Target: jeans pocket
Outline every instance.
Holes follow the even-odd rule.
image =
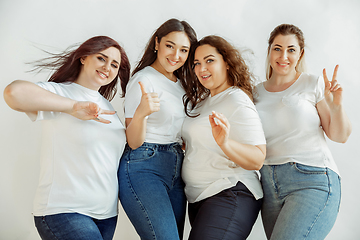
[[[141,146],[140,147],[136,149],[131,151],[129,155],[129,160],[132,161],[142,161],[150,158],[154,156],[155,154],[155,149],[151,148],[152,147]]]
[[[295,163],[293,164],[296,170],[302,173],[309,174],[326,174],[327,171],[326,168],[316,167],[302,164],[298,163]]]

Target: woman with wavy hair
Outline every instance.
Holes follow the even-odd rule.
[[[189,57],[194,72],[187,77],[187,91],[185,106],[188,117],[185,119],[182,129],[182,135],[186,145],[185,156],[182,171],[182,176],[185,183],[185,192],[189,202],[188,209],[190,221],[192,227],[189,239],[193,240],[222,239],[246,239],[250,233],[259,213],[263,195],[257,170],[261,169],[266,153],[265,139],[260,120],[252,100],[252,77],[239,51],[224,39],[217,36],[208,36],[200,40]]]
[[[43,133],[40,163],[41,167],[39,184],[35,196],[33,213],[36,227],[42,239],[109,240],[113,238],[117,220],[118,202],[118,195],[117,172],[120,158],[126,143],[125,129],[109,101],[115,96],[117,85],[119,81],[124,93],[130,74],[130,65],[126,54],[122,47],[114,40],[105,36],[98,36],[89,39],[74,50],[64,52],[36,62],[37,66],[41,69],[46,68],[55,69],[48,82],[33,83],[19,80],[13,82],[5,88],[4,97],[8,105],[15,110],[26,113],[34,121],[43,120]]]
[[[328,79],[324,68],[322,76],[305,73],[304,63],[305,43],[303,32],[296,26],[289,24],[281,24],[271,32],[268,42],[268,50],[266,68],[266,76],[267,80],[257,85],[254,94],[255,104],[262,122],[267,143],[267,155],[261,173],[264,198],[261,214],[267,238],[276,240],[295,239],[324,239],[330,231],[336,220],[340,203],[341,188],[338,168],[326,143],[324,132],[331,140],[345,143],[351,132],[351,125],[342,105],[342,96],[343,90],[337,80],[337,65],[331,82]]]
[[[184,186],[181,176],[181,168],[183,160],[182,140],[180,132],[185,115],[182,99],[185,92],[185,78],[188,74],[188,54],[193,44],[197,41],[195,32],[187,22],[171,19],[161,25],[154,33],[149,41],[142,58],[135,69],[128,85],[125,97],[125,104],[126,134],[128,143],[122,156],[118,175],[120,188],[119,197],[125,211],[141,239],[154,239],[175,240],[182,239],[186,208],[186,199],[184,193]]]

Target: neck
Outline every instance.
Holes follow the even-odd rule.
[[[301,73],[299,72],[294,71],[286,75],[281,75],[275,74],[273,73],[269,80],[265,82],[265,85],[264,85],[267,90],[273,92],[282,91],[288,88],[289,87],[297,80]]]
[[[177,79],[173,72],[168,72],[157,62],[159,61],[155,61],[154,63],[150,65],[153,68],[170,80],[174,82],[177,82]]]

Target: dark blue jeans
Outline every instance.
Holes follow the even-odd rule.
[[[117,216],[110,218],[102,220],[98,220],[85,215],[80,214],[76,213],[64,213],[60,214],[51,215],[43,216],[35,216],[34,218],[36,227],[39,233],[40,237],[44,240],[111,240],[114,234],[117,221]]]
[[[262,199],[256,200],[250,191],[239,181],[236,186],[225,190],[215,195],[198,202],[188,204],[189,221],[192,227],[189,238],[189,240],[239,240],[246,239],[250,233],[253,226],[256,220],[262,204]]]
[[[118,175],[119,183],[119,197],[122,205],[126,213],[142,240],[154,239],[161,240],[177,240],[182,239],[186,209],[186,197],[184,193],[184,184],[181,178],[181,169],[184,156],[181,146],[177,143],[167,144],[162,144],[144,143],[143,145],[134,150],[127,146],[121,159]]]

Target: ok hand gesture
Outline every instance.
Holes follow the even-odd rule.
[[[339,66],[340,65],[336,65],[332,79],[332,81],[330,82],[327,77],[326,71],[327,70],[323,69],[323,75],[325,86],[325,93],[324,91],[325,99],[326,101],[329,106],[330,107],[337,106],[341,105],[342,101],[342,94],[343,90],[339,83],[337,81],[337,74]]]
[[[217,113],[214,110],[210,116],[209,114],[209,120],[212,130],[212,132],[214,139],[219,146],[221,146],[225,143],[227,142],[229,135],[230,129],[230,125],[227,119],[223,114]]]
[[[141,81],[139,83],[141,89],[142,95],[140,103],[137,110],[145,117],[151,114],[160,110],[160,100],[157,93],[151,92],[152,93],[147,93],[145,89],[145,87]]]

